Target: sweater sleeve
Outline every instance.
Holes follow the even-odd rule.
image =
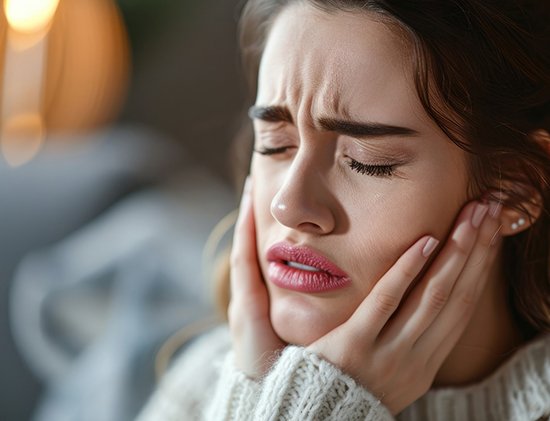
[[[348,420],[389,421],[394,419],[388,410],[376,398],[333,365],[301,347],[290,346],[285,349],[272,369],[261,382],[253,382],[236,369],[231,352],[225,360],[214,397],[210,402],[207,414],[207,420],[298,420],[302,421],[315,420]]]

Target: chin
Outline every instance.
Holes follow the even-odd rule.
[[[289,344],[306,347],[328,333],[341,324],[349,317],[349,315],[338,312],[338,307],[328,299],[319,298],[297,294],[272,299],[270,315],[273,327],[278,336],[285,342]]]

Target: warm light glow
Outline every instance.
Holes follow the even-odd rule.
[[[15,30],[21,32],[29,33],[41,31],[47,27],[51,21],[56,11],[59,4],[59,0],[4,0],[4,7],[7,20],[10,26]]]
[[[3,123],[1,134],[1,145],[4,158],[10,166],[16,167],[24,164],[31,160],[40,150],[45,137],[44,121],[41,115],[37,113],[30,113],[13,116]]]
[[[15,167],[28,163],[39,152],[45,141],[55,138],[58,133],[69,134],[95,129],[109,122],[121,104],[126,85],[129,66],[127,41],[121,17],[113,0],[0,0],[0,8],[3,4],[9,27],[0,33],[5,39],[4,58],[0,65],[0,159]]]

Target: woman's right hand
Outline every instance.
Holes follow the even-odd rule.
[[[239,216],[236,224],[231,257],[231,298],[228,311],[228,317],[236,366],[249,377],[255,379],[262,377],[270,368],[274,360],[274,355],[286,345],[276,334],[271,324],[269,312],[269,295],[259,267],[256,250],[255,227],[251,194],[252,186],[252,181],[250,177],[246,181],[241,201]]]

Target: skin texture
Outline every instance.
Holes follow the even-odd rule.
[[[468,384],[489,375],[522,340],[506,304],[500,263],[502,220],[511,212],[497,203],[487,203],[467,196],[469,175],[466,154],[446,138],[425,114],[417,98],[405,44],[393,28],[366,14],[326,13],[300,3],[286,8],[275,20],[261,61],[257,107],[286,107],[286,118],[253,114],[257,152],[253,158],[250,177],[244,192],[231,255],[231,299],[228,315],[237,367],[253,379],[266,375],[278,352],[287,344],[303,345],[340,368],[381,399],[394,415],[423,395],[432,386]],[[317,250],[346,272],[353,282],[345,288],[323,293],[297,292],[276,286],[270,281],[266,253],[273,244],[283,241]],[[327,119],[385,124],[409,128],[415,135],[356,137],[323,127]],[[352,160],[371,165],[392,165],[392,170],[362,174],[349,167]],[[439,239],[439,249],[426,251],[426,246]],[[266,148],[276,151],[265,155]]]
[[[283,12],[273,25],[261,64],[257,105],[286,105],[294,118],[295,124],[255,121],[256,148],[290,146],[286,153],[269,156],[254,155],[252,166],[252,176],[256,186],[254,201],[258,239],[258,254],[263,274],[267,274],[266,250],[275,243],[284,239],[295,245],[307,245],[322,253],[346,272],[353,280],[352,285],[344,290],[325,294],[303,294],[281,289],[267,282],[271,300],[271,320],[278,335],[288,343],[307,345],[348,319],[375,284],[405,250],[423,235],[430,234],[441,240],[447,235],[459,210],[467,200],[466,154],[451,142],[426,116],[417,98],[403,44],[386,25],[363,16],[348,14],[327,15],[308,6],[293,6]],[[332,98],[348,110],[353,120],[376,122],[411,128],[419,135],[384,138],[359,139],[319,130],[314,127],[316,119],[325,117],[347,119],[345,113],[334,110]],[[362,163],[402,162],[391,178],[359,174],[348,167],[348,156]]]

